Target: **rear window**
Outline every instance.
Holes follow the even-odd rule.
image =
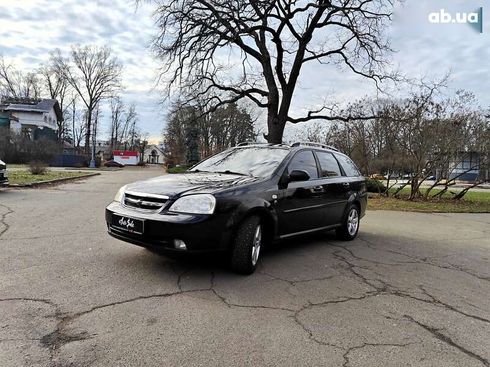
[[[321,169],[321,177],[336,177],[341,176],[341,171],[339,165],[337,161],[331,153],[318,151],[317,150],[316,154],[319,160]]]
[[[348,176],[355,177],[361,175],[356,165],[353,163],[351,159],[344,155],[336,154],[335,156],[339,162],[343,169],[347,177]]]

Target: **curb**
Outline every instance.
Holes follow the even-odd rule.
[[[64,170],[69,171],[77,170],[78,171],[119,171],[123,169],[124,168],[114,167],[104,167],[94,168],[82,167],[78,168],[70,167],[64,167]]]
[[[91,177],[96,176],[101,174],[97,172],[98,173],[92,173],[81,176],[73,177],[68,177],[51,180],[35,182],[27,184],[10,184],[5,188],[31,188],[46,185],[64,182],[70,181],[74,181]]]

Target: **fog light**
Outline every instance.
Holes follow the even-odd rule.
[[[179,239],[175,239],[174,241],[174,245],[175,249],[184,250],[186,250],[186,246],[185,242]]]

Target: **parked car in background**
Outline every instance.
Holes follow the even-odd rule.
[[[8,177],[7,168],[5,163],[1,160],[0,161],[0,187],[2,186],[6,186],[9,184]]]
[[[108,160],[110,161],[106,161],[104,164],[105,167],[114,167],[121,168],[125,167],[125,165],[120,163],[113,160]]]
[[[345,155],[330,147],[321,144],[307,143],[295,143],[290,146],[281,144],[241,144],[209,158],[189,169],[186,173],[167,175],[126,185],[121,188],[106,209],[106,220],[109,234],[115,238],[161,252],[187,253],[209,251],[227,251],[230,257],[232,269],[240,273],[251,274],[257,266],[261,249],[264,244],[295,236],[323,230],[335,230],[340,239],[351,240],[357,236],[360,220],[365,213],[367,202],[366,183],[355,164]]]

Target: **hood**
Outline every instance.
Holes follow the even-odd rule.
[[[257,181],[259,178],[229,174],[207,173],[204,172],[200,173],[169,174],[146,180],[128,184],[126,190],[131,191],[150,194],[166,195],[170,197],[178,196],[183,194],[210,193],[214,193],[220,190],[227,189]]]

